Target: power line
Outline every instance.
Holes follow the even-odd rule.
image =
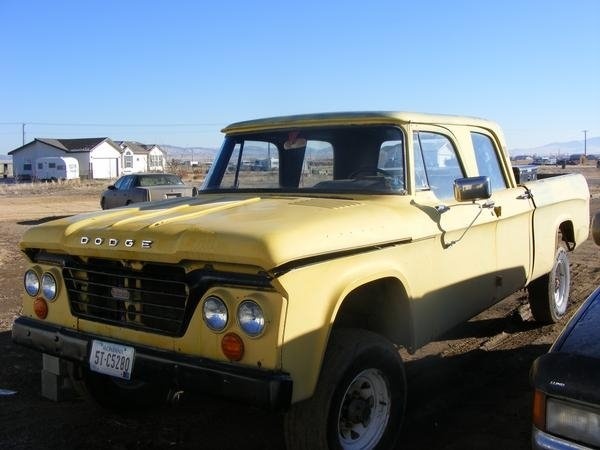
[[[97,127],[183,127],[206,126],[224,126],[228,124],[226,123],[161,123],[115,123],[112,124],[108,123],[78,123],[56,122],[0,122],[0,125],[21,125],[52,126],[74,126]]]

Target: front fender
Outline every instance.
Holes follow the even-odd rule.
[[[376,280],[384,278],[394,278],[404,285],[409,299],[411,295],[409,281],[404,277],[400,268],[389,263],[399,258],[390,256],[398,249],[391,248],[332,260],[292,270],[280,277],[278,281],[287,294],[288,304],[282,343],[282,370],[290,373],[294,382],[292,401],[296,402],[310,397],[314,391],[333,324],[342,304],[349,294],[359,287]]]

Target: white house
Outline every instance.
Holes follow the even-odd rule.
[[[78,161],[81,178],[106,179],[113,179],[128,173],[152,171],[164,171],[166,160],[164,152],[156,145],[147,146],[138,142],[126,141],[114,141],[109,138],[57,139],[36,138],[32,141],[10,152],[13,158],[13,175],[19,179],[34,179],[34,164],[37,159],[45,157],[75,157]]]
[[[83,178],[106,179],[114,178],[120,175],[120,148],[108,138],[60,139],[35,138],[34,140],[10,152],[13,158],[13,173],[16,179],[34,179],[34,162],[40,158],[56,156],[60,157],[72,157],[78,160],[80,175]]]
[[[122,173],[125,174],[152,171],[164,171],[166,160],[164,152],[156,145],[147,145],[134,141],[117,141],[122,153]]]

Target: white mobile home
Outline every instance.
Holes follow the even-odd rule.
[[[37,180],[62,180],[79,179],[79,164],[77,159],[72,157],[61,157],[55,156],[53,157],[44,157],[36,159],[34,169],[34,178]]]

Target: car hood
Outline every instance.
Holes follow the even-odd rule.
[[[251,265],[267,270],[282,266],[293,261],[335,253],[345,253],[400,243],[411,239],[397,208],[391,208],[382,202],[357,200],[344,198],[252,196],[203,194],[195,198],[185,198],[149,203],[140,203],[128,207],[67,217],[31,228],[24,235],[21,245],[22,249],[42,249],[52,252],[83,256],[176,263],[186,260],[229,263]]]

